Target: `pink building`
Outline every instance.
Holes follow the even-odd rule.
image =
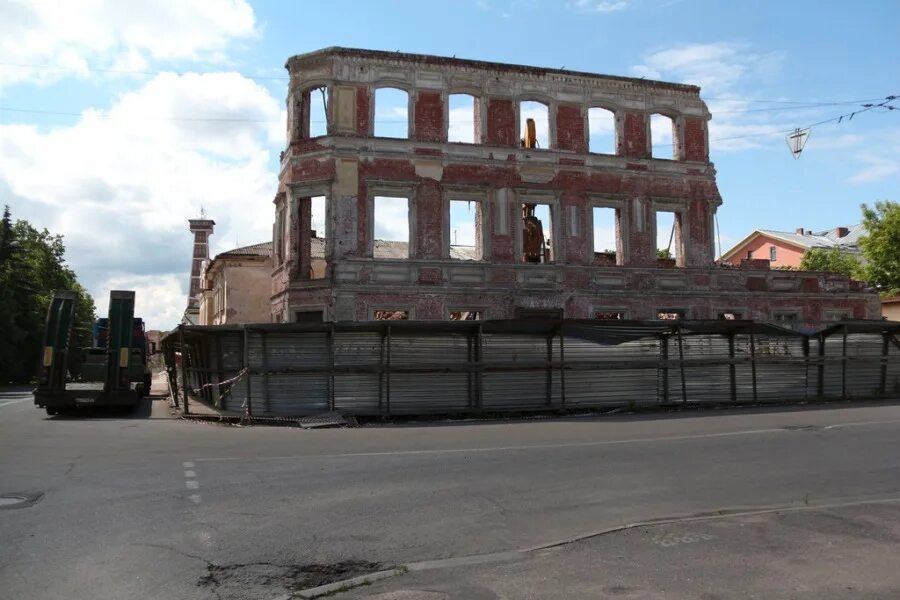
[[[843,252],[856,255],[860,254],[859,239],[866,232],[861,224],[815,232],[799,228],[793,233],[770,230],[756,230],[722,255],[719,262],[739,267],[744,260],[768,260],[771,267],[786,267],[798,269],[805,253],[812,248],[839,248]]]

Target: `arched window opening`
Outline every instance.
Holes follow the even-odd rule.
[[[549,149],[549,105],[535,101],[523,101],[519,103],[520,126],[520,145],[524,148],[532,148]]]
[[[409,138],[408,112],[409,108],[409,94],[404,90],[386,87],[375,90],[374,137],[402,138]]]
[[[475,96],[467,94],[450,94],[448,98],[448,142],[481,143],[480,114],[478,100]]]
[[[670,117],[658,113],[651,115],[650,123],[651,125],[651,154],[653,158],[675,159],[675,149],[674,120]]]
[[[612,111],[602,108],[597,107],[588,109],[589,145],[589,151],[593,153],[610,154],[616,154],[616,140],[615,115]]]

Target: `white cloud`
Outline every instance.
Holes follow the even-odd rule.
[[[186,220],[198,215],[201,204],[218,224],[210,246],[213,253],[233,247],[236,233],[244,244],[271,239],[272,203],[278,176],[270,168],[272,143],[282,136],[283,112],[279,104],[263,87],[235,73],[173,75],[165,73],[119,98],[108,111],[86,110],[74,125],[45,131],[30,125],[0,125],[0,190],[8,190],[14,215],[30,219],[35,225],[65,235],[68,260],[98,301],[108,295],[109,281],[129,278],[149,287],[157,306],[150,313],[162,320],[182,311],[186,302],[191,246]],[[171,293],[172,281],[181,286],[181,297],[174,301]],[[169,328],[176,322],[149,321],[152,328]],[[216,119],[211,121],[179,120],[196,117]],[[163,284],[168,293],[154,292]]]
[[[900,152],[895,152],[893,157],[878,155],[867,153],[858,157],[865,165],[862,169],[850,177],[845,181],[852,184],[864,184],[878,182],[889,178],[900,173]]]
[[[409,200],[405,198],[387,197],[374,197],[374,234],[376,239],[409,242]]]
[[[674,81],[700,86],[713,118],[709,123],[711,147],[716,151],[740,151],[771,143],[778,133],[794,126],[793,122],[776,122],[771,112],[746,113],[752,104],[741,98],[754,93],[745,91],[769,82],[779,73],[784,57],[780,52],[759,52],[747,44],[726,42],[696,44],[682,44],[650,53],[641,64],[635,65],[630,69],[635,76]],[[654,146],[662,135],[661,144],[671,144],[671,135],[661,130],[654,138]]]
[[[108,290],[135,290],[135,316],[143,318],[147,329],[168,329],[179,322],[187,302],[187,298],[182,285],[183,276],[171,274],[161,275],[127,275],[110,277],[101,281],[100,285],[105,292],[94,295],[98,315],[107,315],[109,295]]]
[[[82,0],[75,2],[61,2],[50,0],[13,0],[0,3],[0,55],[9,66],[0,67],[0,89],[19,82],[51,82],[70,74],[87,75],[90,66],[108,69],[144,70],[151,60],[194,60],[223,61],[225,47],[234,39],[251,37],[257,33],[254,11],[245,0]],[[35,66],[51,67],[37,70]]]
[[[576,0],[575,5],[578,9],[600,13],[609,13],[619,11],[629,7],[630,2],[623,0]]]

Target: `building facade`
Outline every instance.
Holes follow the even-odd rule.
[[[734,266],[739,266],[743,260],[769,260],[772,267],[798,269],[805,253],[812,248],[828,249],[837,248],[843,252],[860,258],[859,238],[865,234],[865,228],[860,224],[848,226],[844,226],[822,231],[814,231],[797,228],[794,233],[771,230],[755,230],[722,255],[720,262]]]
[[[708,155],[708,110],[696,86],[594,74],[419,55],[339,48],[331,48],[289,58],[287,146],[282,156],[275,210],[271,315],[274,321],[329,320],[489,318],[548,315],[576,318],[744,318],[813,321],[837,314],[874,319],[880,310],[877,297],[846,277],[829,274],[772,271],[760,262],[729,269],[715,265],[714,215],[722,202]],[[407,217],[406,255],[384,254],[376,242],[375,226],[383,199],[390,199]],[[386,87],[407,94],[406,133],[378,134],[379,96]],[[467,141],[450,141],[450,96],[459,94],[473,99]],[[455,231],[450,227],[457,202],[470,206],[475,241],[466,252],[453,252]],[[324,269],[318,274],[311,266],[314,250],[312,206],[324,202]],[[613,123],[614,144],[603,153],[590,147],[592,120],[599,110]],[[539,103],[546,115],[546,140],[536,148],[533,136],[524,103]],[[656,248],[658,222],[672,223],[669,237],[674,259],[660,259]],[[671,141],[652,140],[651,118],[670,122]],[[315,136],[312,114],[321,97],[325,97],[324,130]],[[615,241],[597,243],[598,215],[605,216]]]
[[[272,268],[271,252],[273,247],[270,241],[227,251],[203,262],[200,275],[201,287],[198,297],[199,325],[208,325],[264,323],[271,320],[270,300],[268,292],[271,284]]]

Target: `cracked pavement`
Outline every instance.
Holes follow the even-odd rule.
[[[33,408],[26,390],[0,390],[0,493],[43,493],[41,500],[25,508],[0,510],[0,598],[144,599],[272,599],[308,586],[413,562],[515,550],[571,539],[601,529],[656,518],[759,507],[804,507],[900,496],[900,405],[894,403],[770,408],[512,421],[407,424],[315,431],[273,427],[228,427],[172,419],[165,400],[152,401],[137,415],[97,415],[92,418],[50,418]],[[817,519],[814,526],[786,525],[774,516],[738,517],[681,530],[675,524],[650,527],[673,532],[659,544],[637,543],[663,534],[630,530],[574,543],[526,560],[409,573],[347,594],[394,594],[418,590],[420,598],[492,598],[553,598],[551,587],[569,581],[601,597],[650,597],[649,592],[664,588],[666,597],[699,597],[693,592],[714,594],[672,574],[704,564],[758,564],[757,578],[729,579],[762,597],[772,589],[753,585],[788,576],[774,566],[855,565],[868,547],[887,560],[896,530],[893,508],[834,509],[841,519],[873,519],[869,525],[847,525],[853,534],[828,529],[829,517],[793,514],[784,519]],[[874,558],[857,570],[863,583],[893,585],[895,572]],[[739,537],[741,519],[764,520],[755,536]],[[764,556],[769,547],[788,549],[766,572]],[[827,575],[837,583],[853,570],[829,568]],[[543,578],[526,589],[513,583]],[[883,589],[859,587],[875,598]]]

